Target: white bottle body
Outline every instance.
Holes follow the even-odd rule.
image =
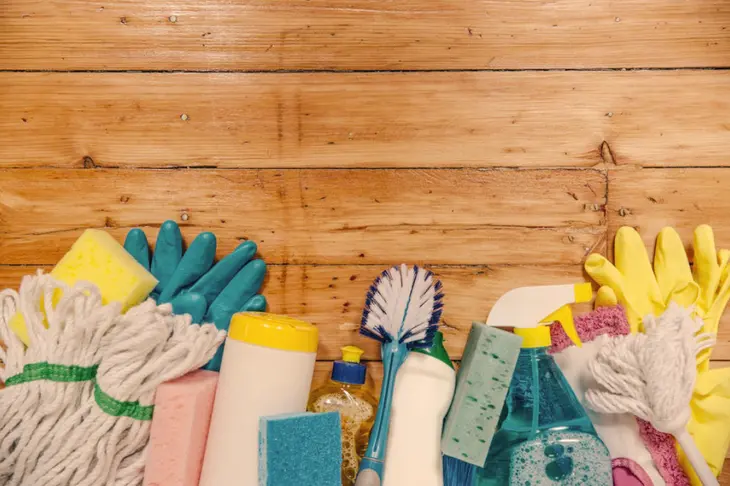
[[[411,352],[397,374],[393,398],[389,432],[384,469],[383,486],[396,486],[411,485],[426,486],[443,486],[442,456],[440,447],[444,417],[448,411],[454,392],[456,377],[454,369],[438,359],[422,353]]]
[[[316,360],[316,353],[288,351],[254,345],[228,338],[226,341],[201,476],[200,486],[218,486],[229,485],[258,486],[259,430],[260,417],[289,413],[305,412]]]

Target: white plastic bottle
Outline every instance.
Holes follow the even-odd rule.
[[[396,381],[392,404],[391,421],[384,469],[383,486],[402,486],[407,485],[430,486],[443,486],[442,454],[440,445],[444,418],[450,406],[455,388],[456,373],[443,345],[443,334],[437,331],[431,348],[412,351],[400,369]]]
[[[305,411],[314,370],[318,340],[318,329],[311,324],[284,316],[261,313],[244,313],[233,315],[223,357],[199,486],[258,486],[259,434],[259,417]]]

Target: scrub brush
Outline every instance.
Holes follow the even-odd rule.
[[[360,330],[362,335],[382,342],[381,350],[384,367],[384,377],[377,414],[370,437],[367,451],[361,463],[355,486],[381,486],[382,480],[393,392],[396,374],[406,358],[410,349],[430,347],[441,316],[443,295],[441,282],[434,280],[432,273],[415,266],[411,268],[403,265],[385,271],[374,281],[368,292]]]

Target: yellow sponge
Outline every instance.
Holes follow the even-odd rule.
[[[103,303],[120,302],[124,311],[141,302],[147,297],[157,284],[157,279],[131,256],[113,237],[104,231],[90,229],[85,231],[51,272],[53,277],[69,285],[73,285],[80,280],[91,282],[99,288]],[[17,314],[11,319],[10,326],[18,337],[28,346],[29,340],[24,320],[21,314]]]

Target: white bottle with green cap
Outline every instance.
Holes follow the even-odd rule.
[[[440,446],[444,419],[452,400],[455,388],[456,374],[451,361],[443,345],[443,333],[436,332],[431,348],[413,350],[400,369],[397,376],[393,398],[390,427],[384,469],[383,486],[402,486],[407,485],[430,486],[443,486],[443,474],[441,448]]]
[[[199,486],[245,485],[253,486],[258,484],[259,417],[281,414],[305,412],[316,360],[318,329],[311,324],[284,316],[262,313],[241,313],[233,316],[225,346]]]

